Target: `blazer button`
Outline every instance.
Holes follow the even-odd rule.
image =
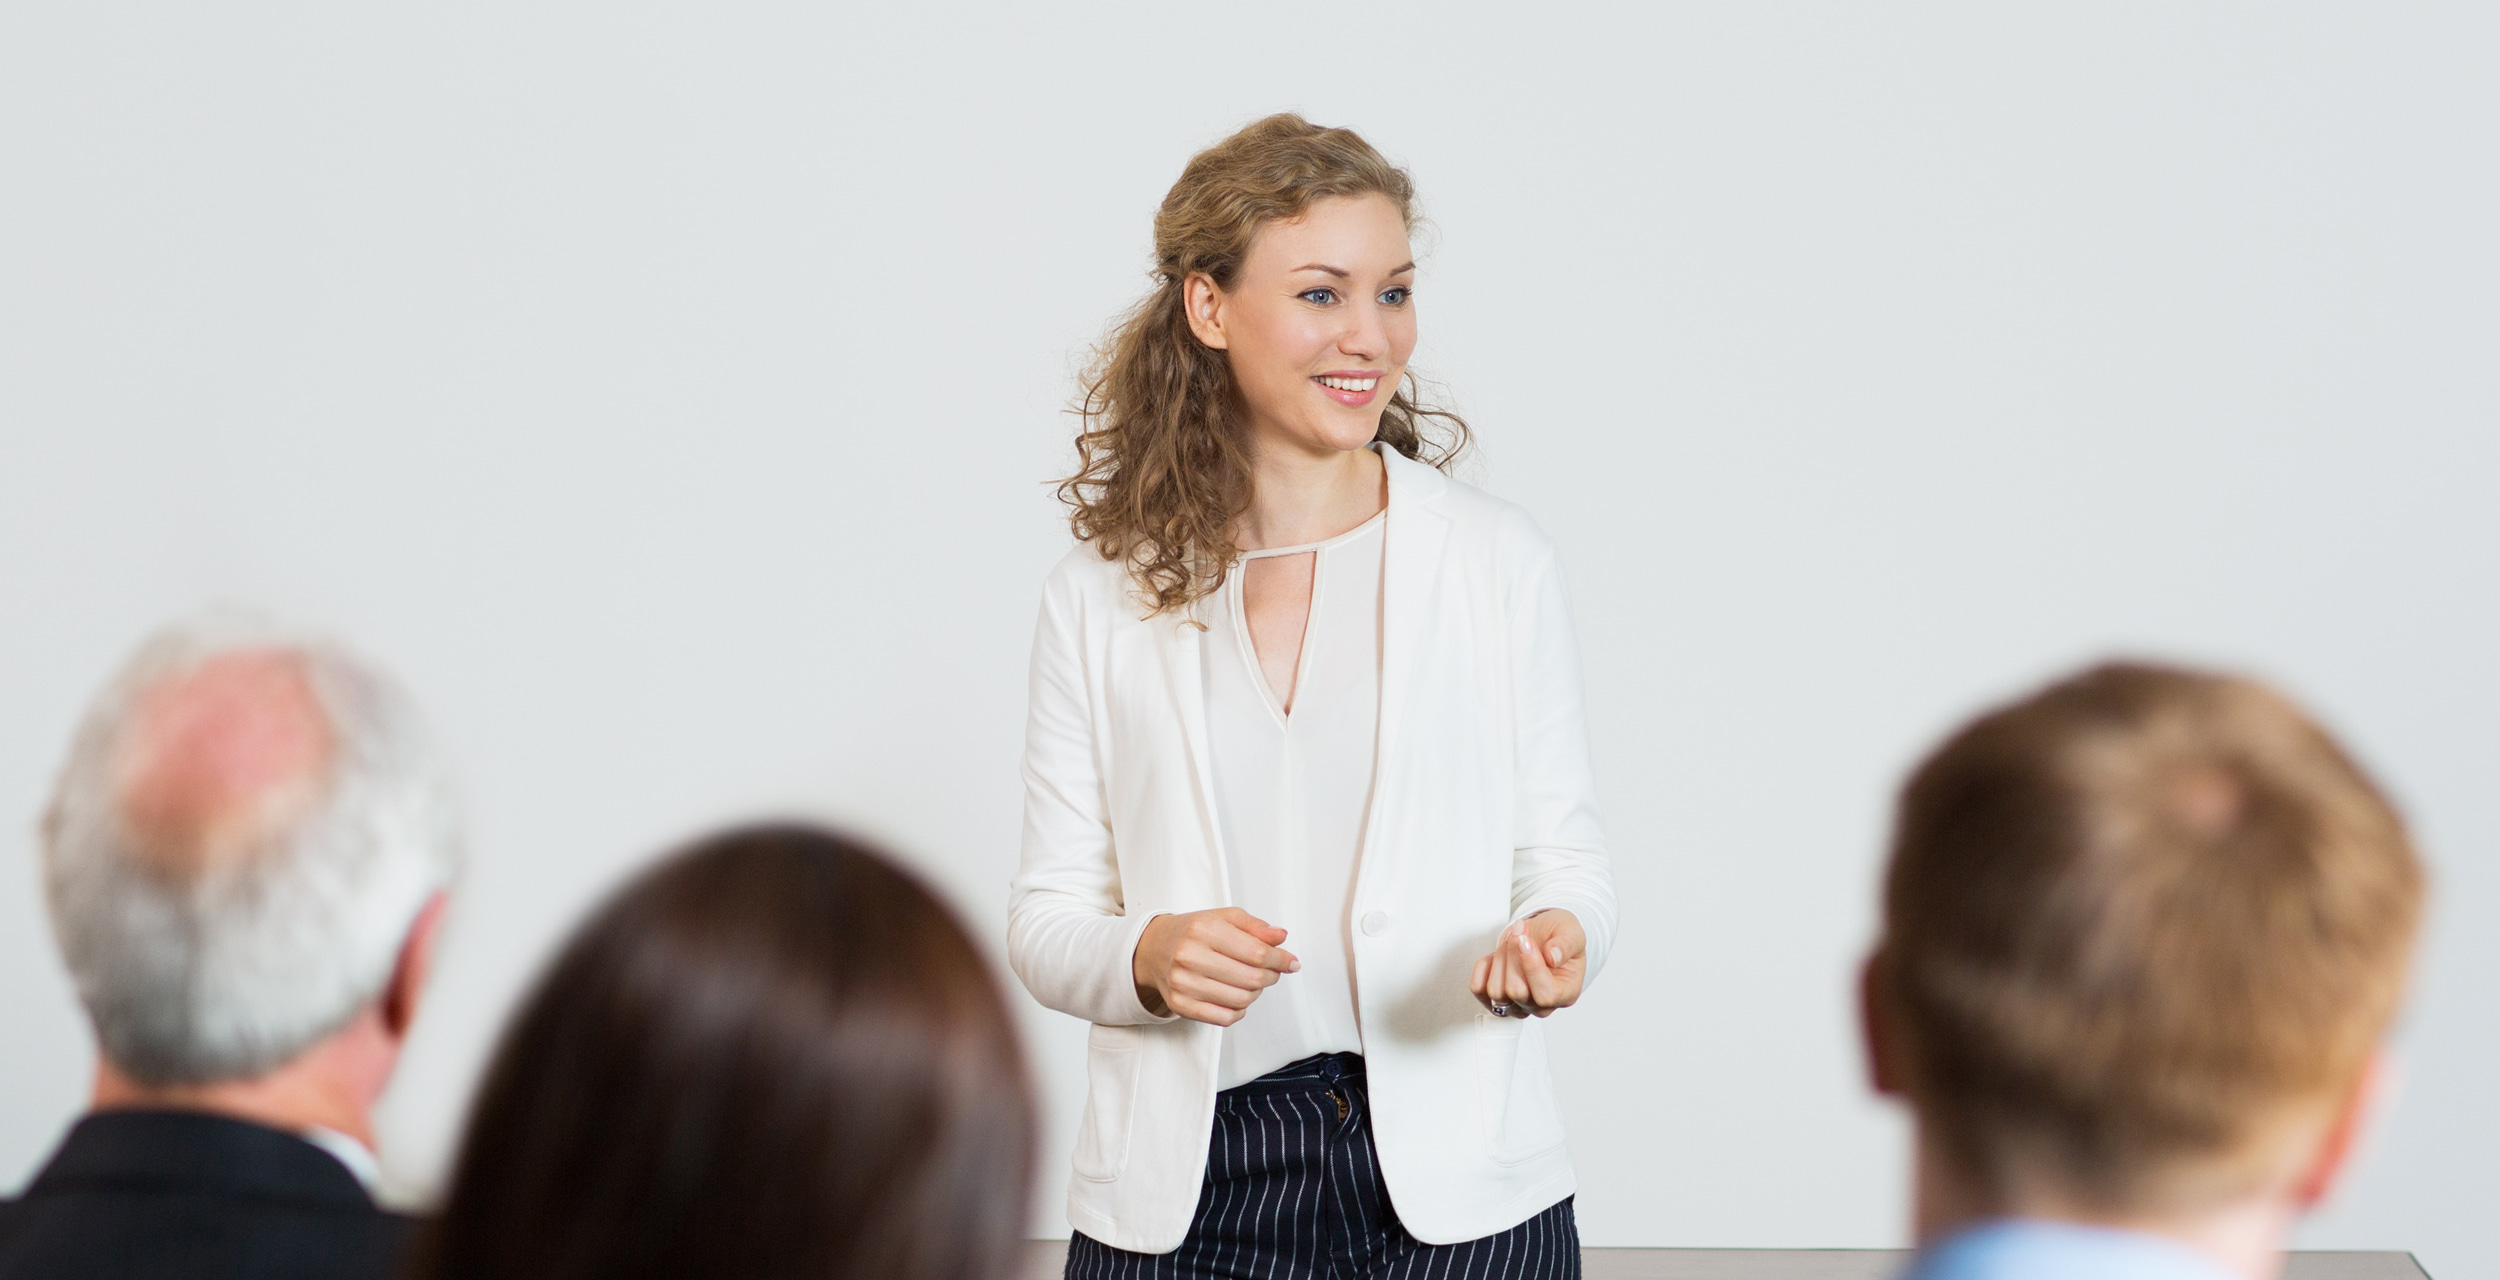
[[[1385,912],[1373,911],[1363,916],[1360,923],[1361,930],[1368,936],[1378,936],[1387,932],[1390,924],[1390,918]]]

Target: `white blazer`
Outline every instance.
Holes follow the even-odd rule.
[[[1578,656],[1554,548],[1522,510],[1384,448],[1389,490],[1383,574],[1381,703],[1374,794],[1352,899],[1355,984],[1381,1169],[1401,1223],[1424,1243],[1453,1243],[1506,1231],[1571,1193],[1576,1185],[1550,1080],[1541,1022],[1489,1016],[1469,993],[1471,969],[1509,922],[1548,907],[1571,910],[1587,935],[1589,976],[1601,967],[1616,929],[1615,900],[1591,784]],[[1087,1103],[1077,1136],[1067,1212],[1076,1229],[1118,1249],[1161,1254],[1183,1243],[1202,1187],[1216,1091],[1220,1028],[1148,1012],[1134,992],[1132,952],[1151,917],[1231,905],[1210,777],[1199,628],[1172,614],[1146,619],[1125,567],[1080,544],[1055,568],[1045,588],[1032,657],[1022,864],[1012,887],[1008,947],[1012,968],[1042,1004],[1090,1021]]]

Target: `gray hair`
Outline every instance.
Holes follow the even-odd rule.
[[[447,777],[411,702],[392,681],[336,643],[233,611],[215,611],[174,624],[147,641],[92,704],[77,733],[42,824],[45,885],[55,934],[107,1060],[135,1079],[153,1086],[252,1078],[287,1062],[341,1027],[384,991],[415,918],[458,870],[457,816]],[[261,840],[252,857],[208,863],[195,874],[170,874],[138,849],[118,787],[140,702],[149,691],[224,655],[272,650],[298,660],[330,730],[331,755],[312,802]]]

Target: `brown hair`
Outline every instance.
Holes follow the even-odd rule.
[[[1033,1105],[1007,1007],[989,970],[957,922],[925,888],[866,845],[800,826],[733,830],[697,844],[630,883],[575,933],[505,1032],[470,1119],[443,1212],[418,1247],[416,1275],[464,1280],[733,1276],[983,1280],[1012,1275],[1018,1264],[1035,1136]]]
[[[2243,1193],[2268,1171],[2297,1122],[2322,1119],[2354,1085],[2397,1005],[2422,900],[2424,875],[2397,813],[2336,742],[2283,697],[2244,679],[2142,665],[2112,663],[2064,681],[1963,727],[1915,771],[1901,797],[1884,897],[1884,934],[1869,979],[1921,1122],[1966,1173],[2003,1195],[2016,1178],[2045,1177],[2082,1203],[2109,1211],[2171,1208]]]
[[[1229,290],[1259,231],[1270,222],[1299,218],[1315,200],[1378,194],[1392,201],[1411,230],[1417,221],[1412,180],[1350,129],[1320,127],[1288,112],[1255,122],[1191,159],[1154,218],[1155,289],[1121,319],[1082,383],[1077,471],[1058,486],[1077,539],[1094,543],[1106,559],[1127,560],[1143,599],[1158,613],[1179,609],[1211,591],[1238,555],[1231,528],[1250,503],[1252,480],[1240,407],[1226,354],[1199,343],[1185,316],[1185,282],[1201,272]],[[1375,439],[1408,457],[1446,468],[1468,444],[1467,424],[1451,411],[1426,406],[1402,385],[1384,407]]]

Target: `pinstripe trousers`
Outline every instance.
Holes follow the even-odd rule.
[[[1304,1059],[1217,1095],[1207,1174],[1189,1234],[1176,1252],[1160,1255],[1123,1252],[1076,1232],[1069,1247],[1065,1280],[1472,1280],[1517,1277],[1526,1280],[1580,1280],[1581,1260],[1572,1200],[1568,1197],[1507,1232],[1451,1245],[1422,1245],[1401,1226],[1379,1175],[1362,1057],[1329,1053]]]

